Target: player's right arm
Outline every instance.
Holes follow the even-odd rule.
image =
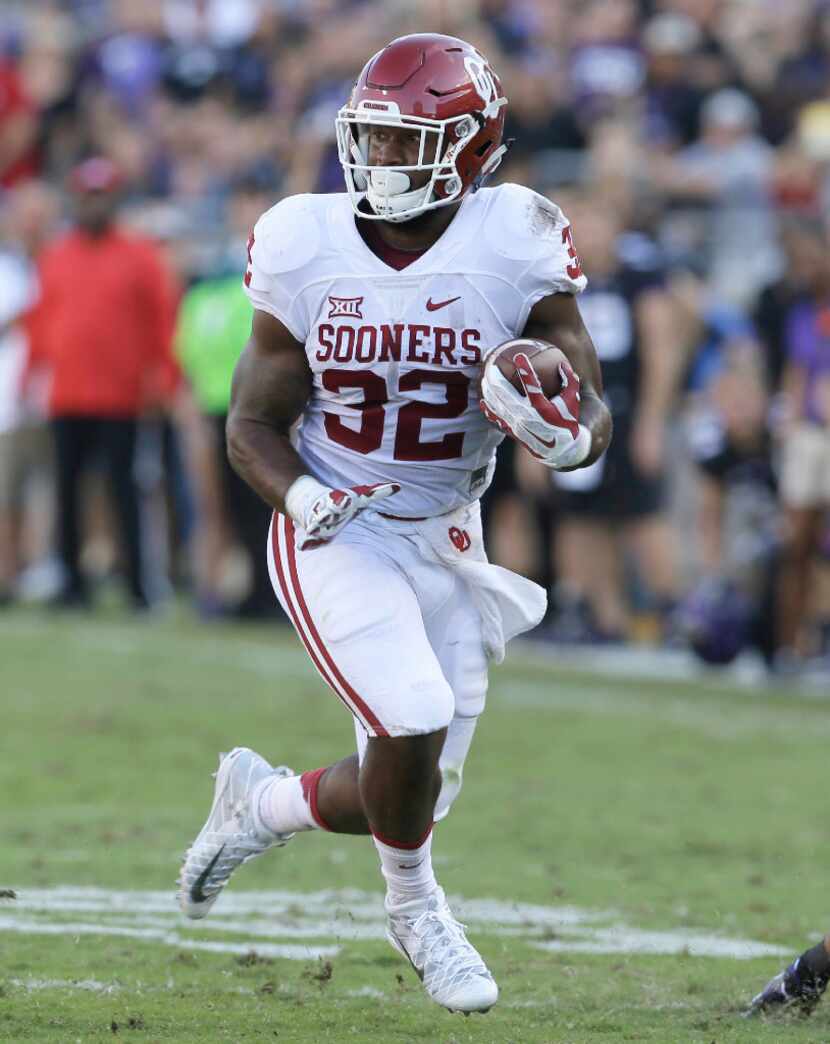
[[[241,355],[233,375],[231,399],[226,431],[228,457],[233,468],[267,503],[279,511],[285,511],[285,498],[292,485],[308,472],[290,440],[290,428],[302,413],[311,394],[312,378],[304,348],[278,319],[261,310],[255,310],[250,338]]]
[[[291,517],[304,533],[299,546],[307,547],[330,540],[357,514],[365,508],[397,492],[400,488],[395,482],[335,489],[325,485],[309,474],[290,439],[290,429],[303,412],[312,392],[312,377],[304,347],[277,318],[257,308],[254,312],[251,337],[235,368],[226,434],[229,460],[236,471],[269,505]]]

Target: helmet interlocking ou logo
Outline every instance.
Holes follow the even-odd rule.
[[[467,531],[455,526],[451,526],[448,531],[449,540],[457,550],[461,552],[467,551],[471,545],[471,538]]]
[[[464,64],[470,78],[485,107],[482,113],[486,119],[496,115],[499,106],[491,107],[497,99],[497,92],[494,80],[484,60],[478,57],[469,55],[464,58]]]

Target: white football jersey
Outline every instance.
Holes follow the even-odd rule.
[[[336,488],[395,480],[402,489],[385,503],[390,513],[405,517],[427,517],[448,512],[478,498],[490,483],[501,434],[479,410],[481,363],[489,349],[521,334],[533,305],[547,294],[582,291],[586,283],[573,247],[569,224],[559,208],[526,187],[509,184],[468,195],[444,233],[431,248],[399,272],[371,252],[358,231],[347,194],[289,196],[264,214],[255,225],[244,284],[253,306],[278,318],[305,347],[313,378],[313,392],[297,430],[296,446],[311,475]]]

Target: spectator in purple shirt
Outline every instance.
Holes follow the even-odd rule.
[[[778,644],[782,666],[796,664],[811,650],[810,637],[806,632],[805,621],[809,607],[815,559],[821,548],[826,511],[830,505],[830,253],[825,251],[823,263],[816,267],[810,295],[793,305],[788,318],[785,337],[786,361],[782,385],[785,406],[780,488],[785,511],[784,545],[778,592]]]

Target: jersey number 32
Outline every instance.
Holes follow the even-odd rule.
[[[394,459],[404,461],[434,461],[461,458],[464,431],[447,432],[439,439],[432,441],[421,440],[423,419],[449,419],[459,417],[468,409],[470,379],[460,371],[441,373],[423,369],[414,369],[401,374],[398,390],[402,393],[417,391],[427,384],[443,385],[446,390],[446,403],[408,402],[400,407],[394,443]],[[321,374],[324,389],[336,394],[349,389],[362,389],[365,400],[354,408],[360,411],[361,423],[357,430],[347,426],[337,414],[324,412],[325,431],[331,440],[361,454],[368,454],[380,448],[382,444],[388,399],[385,380],[371,370],[327,369]]]

